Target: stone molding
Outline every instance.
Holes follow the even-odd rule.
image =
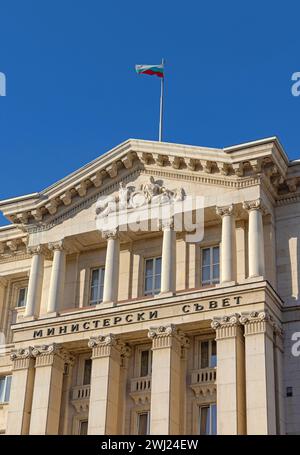
[[[10,357],[13,362],[13,371],[21,370],[30,368],[30,366],[33,366],[34,360],[33,351],[32,353],[33,349],[30,345],[28,348],[22,348],[15,350],[12,352]]]
[[[36,255],[42,255],[47,258],[48,258],[51,256],[50,252],[46,247],[45,245],[34,245],[36,246],[31,246],[27,247],[27,253],[31,255],[31,256]]]
[[[88,347],[92,349],[92,359],[106,357],[114,355],[121,357],[123,359],[130,357],[131,353],[131,347],[121,341],[113,334],[109,334],[105,336],[100,335],[96,337],[91,337],[88,343]]]
[[[240,320],[241,324],[245,326],[245,336],[262,333],[265,333],[270,336],[270,338],[274,339],[274,335],[279,332],[282,337],[283,335],[283,331],[274,320],[268,311],[262,311],[258,312],[253,310],[253,312],[246,314],[245,313],[241,315]]]
[[[50,242],[48,245],[49,250],[54,252],[55,251],[65,251],[65,244],[64,240],[58,240],[60,241]]]
[[[55,365],[63,370],[66,363],[73,365],[76,358],[71,354],[59,344],[55,343],[49,345],[33,346],[32,353],[36,360],[35,366],[38,367]]]
[[[243,204],[243,208],[249,212],[249,211],[254,210],[259,210],[263,212],[264,213],[266,213],[266,207],[264,206],[261,198],[257,198],[259,199],[248,201],[244,201]]]
[[[112,239],[115,240],[119,238],[119,233],[117,229],[112,229],[114,230],[105,231],[101,231],[102,237],[106,240]]]

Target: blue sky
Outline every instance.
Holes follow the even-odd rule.
[[[7,97],[0,97],[0,199],[41,190],[129,137],[157,140],[159,105],[159,78],[135,75],[134,68],[135,63],[159,63],[163,56],[166,60],[165,121],[164,140],[173,142],[216,147],[222,147],[277,134],[291,159],[300,158],[300,97],[291,96],[291,74],[300,70],[299,35],[300,4],[296,1],[282,2],[253,0],[249,2],[234,1],[166,0],[117,0],[0,0],[0,72],[5,73],[7,80]]]

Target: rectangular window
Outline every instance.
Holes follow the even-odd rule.
[[[199,407],[199,434],[202,435],[216,435],[217,433],[217,409],[216,404],[209,404],[211,405],[203,406]]]
[[[0,403],[9,403],[11,384],[11,380],[12,376],[11,375],[9,376],[4,376],[0,377]]]
[[[147,376],[151,374],[152,358],[152,351],[150,350],[142,350],[140,356],[140,376],[142,377]]]
[[[206,368],[213,368],[217,366],[217,358],[216,345],[216,341],[214,340],[209,340],[205,341],[200,341],[199,344],[199,368],[203,369]]]
[[[84,370],[83,381],[83,385],[89,385],[91,382],[91,376],[92,360],[90,359],[86,359],[84,362]]]
[[[17,307],[22,307],[26,306],[27,291],[27,287],[22,287],[24,288],[20,288],[18,292]]]
[[[161,256],[156,258],[146,259],[145,264],[145,272],[144,293],[146,295],[154,295],[159,293],[161,289]]]
[[[90,297],[90,305],[94,305],[102,302],[103,296],[104,278],[105,270],[104,266],[100,268],[94,269],[91,272],[91,276]]]
[[[88,421],[86,420],[82,420],[81,422],[80,420],[79,429],[79,434],[82,435],[87,435],[88,433]]]
[[[149,433],[150,417],[149,419],[150,413],[148,412],[143,412],[138,414],[138,435],[148,435]]]
[[[202,285],[207,285],[212,284],[219,283],[219,276],[220,272],[219,261],[220,261],[219,254],[219,246],[212,246],[214,247],[202,248],[201,253],[202,262],[201,269],[201,279]]]

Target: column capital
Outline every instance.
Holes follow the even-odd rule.
[[[34,255],[38,255],[49,256],[49,251],[45,245],[36,245],[32,246],[28,246],[27,249],[27,253],[33,256]]]
[[[49,242],[48,245],[49,250],[54,251],[65,251],[65,242],[63,239],[58,241],[53,242]]]
[[[75,357],[71,354],[59,344],[53,343],[49,345],[34,346],[32,350],[32,354],[36,359],[36,367],[53,365],[55,361],[57,366],[61,367],[63,369],[65,364],[74,364]]]
[[[221,217],[225,216],[229,216],[233,215],[234,209],[233,203],[229,205],[225,206],[216,206],[216,214]]]
[[[237,313],[228,316],[226,316],[219,318],[214,318],[211,324],[211,326],[216,332],[216,339],[218,340],[226,338],[231,338],[237,336],[238,329],[239,331],[241,327],[240,317],[241,315]]]
[[[170,229],[174,229],[174,217],[169,217],[171,218],[159,219],[158,222],[158,228],[161,230]]]
[[[21,348],[17,349],[12,352],[10,357],[13,362],[13,370],[15,371],[29,368],[30,364],[31,364],[34,357],[33,354],[33,348],[30,346],[26,348]]]
[[[257,199],[243,202],[243,208],[249,212],[253,210],[258,210],[263,212],[267,211],[266,210],[261,198],[257,198]]]
[[[243,313],[240,319],[241,324],[245,326],[245,336],[262,333],[267,333],[272,339],[276,324],[268,311],[263,310],[261,311],[255,311],[248,313]]]
[[[113,230],[102,231],[102,237],[106,240],[112,239],[115,240],[119,237],[119,234],[118,229],[111,229]]]

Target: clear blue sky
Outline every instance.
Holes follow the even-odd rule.
[[[41,190],[129,137],[157,140],[159,104],[159,78],[135,75],[134,68],[135,63],[159,63],[162,56],[166,59],[165,128],[165,141],[216,147],[226,146],[277,134],[291,159],[300,157],[300,97],[296,98],[291,95],[291,74],[300,70],[299,2],[253,1],[145,0],[0,0],[0,70],[7,76],[7,97],[0,97],[0,199]]]

